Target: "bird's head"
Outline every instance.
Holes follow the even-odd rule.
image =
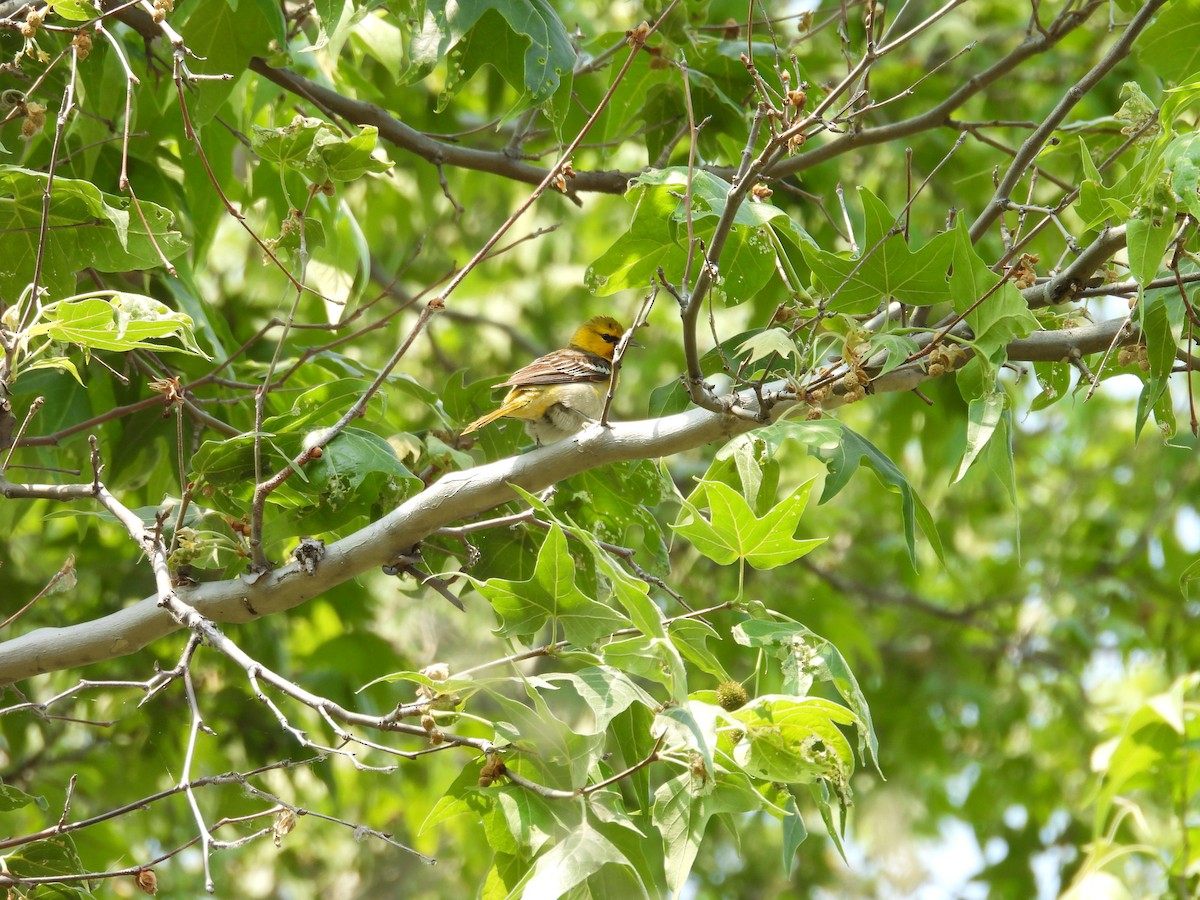
[[[571,340],[571,346],[597,356],[612,360],[617,346],[626,329],[615,319],[608,316],[597,316],[584,323],[575,333]]]

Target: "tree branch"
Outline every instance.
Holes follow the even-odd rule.
[[[472,517],[517,498],[510,485],[535,493],[557,482],[604,464],[672,455],[744,433],[764,424],[753,419],[696,408],[676,415],[649,420],[588,427],[576,437],[519,455],[447,475],[379,520],[327,547],[324,558],[310,575],[295,562],[266,574],[174,588],[174,594],[204,617],[215,622],[241,623],[293,608],[373,568],[382,567],[442,527]],[[59,628],[43,628],[0,644],[0,684],[131,654],[181,627],[172,615],[160,607],[157,593],[106,617]],[[1009,344],[1008,359],[1015,361],[1055,361],[1105,350],[1112,342],[1133,343],[1138,335],[1122,318],[1069,329],[1037,333]],[[919,362],[898,367],[871,382],[874,393],[909,391],[931,378]],[[782,382],[764,387],[776,402],[769,418],[776,419],[799,402]],[[828,410],[846,403],[836,385],[821,405]],[[738,404],[751,412],[758,408],[754,391],[738,394]],[[69,496],[93,496],[91,486],[81,486]]]
[[[378,105],[349,98],[286,69],[272,69],[264,59],[255,57],[250,62],[251,69],[281,87],[309,101],[358,125],[373,125],[378,128],[380,137],[436,166],[453,166],[495,174],[520,182],[537,185],[546,179],[549,169],[533,165],[499,151],[482,150],[446,143],[427,136],[404,124]],[[580,192],[623,194],[633,173],[612,170],[578,172],[567,186],[568,197]]]

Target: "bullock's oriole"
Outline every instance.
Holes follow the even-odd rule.
[[[468,434],[501,417],[523,420],[527,432],[539,446],[566,438],[582,429],[585,424],[599,419],[612,373],[614,352],[626,329],[619,322],[609,316],[597,316],[584,323],[574,334],[567,348],[554,351],[537,359],[497,386],[511,388],[499,407],[468,425],[461,433]]]

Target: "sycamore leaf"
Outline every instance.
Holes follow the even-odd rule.
[[[566,538],[561,528],[556,525],[550,530],[539,552],[533,575],[526,582],[495,578],[478,585],[478,589],[492,604],[502,623],[499,633],[506,637],[531,638],[550,622],[563,628],[566,639],[577,645],[587,645],[604,635],[629,625],[629,620],[609,607],[587,597],[575,584],[575,564],[568,551]]]
[[[854,473],[864,462],[886,486],[901,496],[905,539],[911,562],[916,566],[915,543],[918,522],[939,559],[944,559],[944,552],[937,529],[929,510],[896,464],[870,442],[843,424],[832,420],[802,423],[782,420],[758,432],[759,436],[777,446],[788,438],[793,438],[805,445],[810,455],[818,459],[827,467],[828,473],[819,503],[824,503],[830,500],[846,486]]]
[[[59,177],[54,179],[46,225],[42,270],[39,287],[46,288],[52,301],[75,293],[77,274],[89,268],[104,272],[125,272],[158,268],[164,256],[175,259],[187,246],[179,232],[173,229],[174,217],[167,208],[142,200],[141,215],[133,210],[129,198],[104,193],[88,181]],[[21,295],[32,280],[41,237],[47,176],[39,171],[0,165],[0,234],[5,239],[0,259],[0,296],[11,302]]]
[[[43,309],[38,321],[25,331],[29,338],[42,337],[61,343],[77,344],[88,350],[127,351],[138,349],[185,352],[200,356],[206,356],[195,342],[192,319],[184,313],[174,311],[161,302],[143,295],[117,291],[107,291],[89,295],[69,298],[48,305]],[[182,346],[160,343],[159,338],[176,338]]]
[[[369,172],[379,173],[387,170],[391,165],[373,157],[379,131],[373,126],[362,126],[358,134],[347,137],[331,125],[319,119],[297,115],[289,125],[279,128],[254,127],[252,146],[261,158],[298,171],[317,185],[331,180],[352,182]]]
[[[783,328],[772,328],[754,334],[739,345],[736,351],[738,355],[749,354],[748,362],[754,362],[760,359],[776,354],[783,358],[790,356],[800,357],[799,351],[787,330]]]
[[[860,758],[866,763],[869,759],[879,772],[879,748],[869,706],[856,678],[839,650],[830,642],[801,624],[776,613],[775,620],[749,619],[734,627],[732,635],[736,642],[749,647],[766,649],[781,660],[785,691],[797,696],[807,695],[814,681],[828,682],[833,685],[855,715]]]
[[[734,746],[734,759],[751,776],[784,783],[807,783],[819,778],[826,778],[845,785],[854,769],[854,757],[850,744],[838,726],[857,724],[857,718],[850,710],[831,701],[815,697],[797,698],[785,695],[764,695],[732,712],[729,717],[745,725],[744,737]]]
[[[632,180],[625,197],[636,205],[630,227],[589,268],[585,279],[591,291],[604,296],[629,288],[642,289],[649,284],[660,267],[673,277],[682,274],[688,256],[685,248],[689,210],[682,200],[688,193],[688,170],[675,167],[645,172]],[[786,235],[793,243],[812,244],[811,239],[783,210],[768,203],[746,203],[737,209],[713,289],[730,306],[750,299],[767,285],[776,271],[776,243],[771,234]],[[732,185],[717,176],[697,170],[691,174],[691,216],[696,237],[706,242],[713,234],[717,219],[727,205]]]
[[[672,526],[702,553],[719,564],[727,565],[742,558],[758,569],[771,569],[794,561],[824,542],[825,538],[798,540],[793,537],[805,507],[812,484],[811,479],[762,517],[758,518],[742,495],[721,482],[702,482],[686,503],[689,520]],[[711,518],[706,520],[691,500],[702,492],[707,499]]]
[[[1127,227],[1127,236],[1130,273],[1141,286],[1154,279],[1164,263],[1163,257],[1176,231],[1174,211],[1165,212],[1161,211],[1153,215],[1144,210],[1139,210],[1139,214],[1128,220]]]
[[[575,887],[606,865],[613,864],[632,868],[632,864],[611,842],[585,821],[569,832],[563,840],[537,858],[527,876],[518,886],[522,898],[560,897],[570,893]]]
[[[955,242],[953,250],[954,267],[949,282],[956,312],[966,312],[966,319],[974,335],[974,345],[979,353],[995,362],[997,353],[1013,339],[1026,336],[1038,328],[1038,323],[1018,289],[1010,281],[997,288],[1000,277],[989,268],[971,243],[965,220],[960,220],[958,228],[954,231]]]
[[[954,240],[951,232],[939,234],[918,249],[911,249],[900,231],[895,229],[896,217],[867,188],[859,187],[864,213],[864,234],[859,243],[866,255],[852,259],[805,244],[800,248],[813,273],[815,286],[818,291],[832,297],[828,304],[830,311],[853,314],[870,313],[885,300],[891,299],[917,306],[925,306],[951,299],[945,276],[952,262]]]
[[[683,888],[696,857],[709,820],[714,815],[752,811],[763,807],[763,801],[745,778],[723,778],[712,790],[705,792],[697,788],[696,779],[689,771],[659,786],[655,794],[653,821],[664,842],[664,863],[668,888],[674,897]]]
[[[426,76],[440,63],[446,62],[446,77],[438,108],[442,110],[483,65],[494,67],[504,80],[522,94],[519,106],[552,102],[549,111],[553,120],[560,123],[568,108],[561,95],[569,92],[577,55],[567,30],[555,9],[545,0],[434,0],[425,4],[408,49],[412,65],[405,80],[410,83]]]
[[[968,409],[967,443],[965,451],[953,480],[955,483],[961,480],[979,454],[987,445],[999,423],[1007,402],[1007,394],[1002,390],[994,390],[970,401]]]
[[[1139,435],[1149,416],[1165,395],[1169,397],[1169,379],[1175,358],[1176,344],[1173,336],[1165,301],[1159,299],[1144,306],[1141,325],[1148,351],[1149,375],[1138,401],[1135,429],[1135,438]]]

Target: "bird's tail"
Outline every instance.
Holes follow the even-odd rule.
[[[460,434],[464,435],[469,434],[498,419],[506,416],[525,405],[527,401],[523,398],[515,398],[509,397],[496,409],[488,413],[466,426]]]

